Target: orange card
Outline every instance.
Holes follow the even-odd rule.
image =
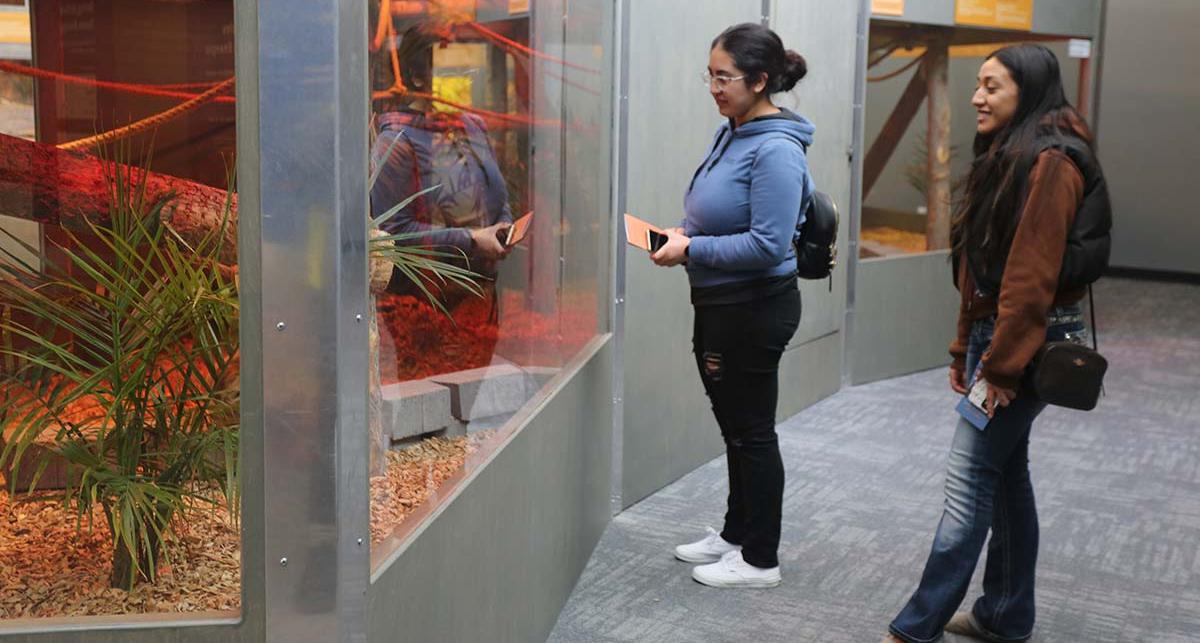
[[[659,228],[626,212],[624,216],[625,232],[626,238],[628,243],[649,252],[650,250],[648,235],[648,231],[652,231],[662,233],[663,231]]]
[[[534,212],[530,211],[516,220],[508,230],[508,234],[505,240],[505,246],[512,247],[524,239],[528,233],[532,218]]]

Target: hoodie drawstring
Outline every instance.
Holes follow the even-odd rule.
[[[697,178],[709,160],[725,138],[726,130],[722,130],[719,134],[711,150],[704,160],[697,168],[689,184],[688,191],[690,192]],[[722,151],[722,155],[732,140],[732,136],[727,143]]]

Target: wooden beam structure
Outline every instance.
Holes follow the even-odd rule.
[[[863,200],[868,195],[879,178],[926,97],[927,89],[922,66],[913,76],[900,98],[880,133],[870,148],[864,160],[863,179]]]
[[[928,250],[948,249],[951,212],[951,172],[950,161],[952,108],[948,89],[949,53],[949,39],[929,43],[922,66],[928,94],[927,161],[927,210],[926,233]]]

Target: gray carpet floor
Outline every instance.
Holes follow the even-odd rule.
[[[772,590],[715,590],[691,581],[690,566],[672,559],[671,546],[702,536],[705,525],[720,526],[726,485],[723,458],[712,461],[613,519],[549,639],[552,643],[880,641],[888,623],[914,590],[941,511],[944,466],[956,418],[944,368],[841,391],[779,426],[787,474],[781,556],[784,584]],[[1050,408],[1035,423],[1031,458],[1042,528],[1037,594],[1039,611],[1034,641],[1200,641],[1200,331],[1200,286],[1106,279],[1097,288],[1101,350],[1110,361],[1106,395],[1097,411],[1086,413]],[[982,570],[981,564],[965,604],[975,599]]]

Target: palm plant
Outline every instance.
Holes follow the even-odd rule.
[[[161,221],[173,196],[148,196],[145,170],[105,160],[109,221],[103,225],[87,220],[85,231],[66,231],[68,241],[56,246],[57,265],[43,252],[41,270],[10,254],[0,262],[0,299],[13,313],[0,320],[0,329],[8,339],[0,348],[11,367],[0,374],[6,389],[30,392],[7,408],[7,435],[0,459],[14,485],[21,467],[36,468],[28,491],[34,491],[51,460],[66,462],[66,488],[57,496],[90,526],[96,507],[102,511],[114,544],[110,586],[129,589],[139,580],[154,581],[164,541],[171,536],[173,521],[200,503],[218,504],[221,494],[232,513],[237,505],[238,381],[238,307],[236,274],[218,262],[232,208],[227,197],[221,225],[197,242],[187,243]]]
[[[922,130],[917,137],[917,142],[914,146],[912,159],[904,168],[904,178],[910,186],[924,197],[928,198],[929,153],[926,130]],[[959,145],[950,145],[949,150],[949,161],[953,161],[958,158]],[[956,192],[958,188],[956,184],[952,189]]]

